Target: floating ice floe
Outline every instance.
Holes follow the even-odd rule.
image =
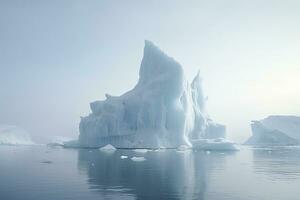
[[[143,157],[132,157],[131,160],[137,162],[141,162],[147,160]]]
[[[105,152],[113,152],[117,150],[113,145],[109,144],[108,144],[105,146],[98,149]]]
[[[191,148],[189,146],[185,145],[180,145],[177,149],[177,151],[181,151],[179,152],[190,150]]]
[[[133,151],[137,153],[146,153],[151,150],[145,149],[134,149]]]
[[[123,155],[119,157],[122,159],[127,159],[128,157],[129,156],[125,156]]]
[[[153,150],[153,152],[165,152],[166,150],[166,148],[160,148]]]
[[[229,151],[227,150],[234,151],[239,150],[239,149],[236,144],[236,143],[233,142],[225,139],[223,138],[219,138],[217,139],[202,139],[194,140],[192,141],[193,147],[193,149],[198,149],[212,151],[210,150]]]

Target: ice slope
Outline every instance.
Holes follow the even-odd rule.
[[[118,148],[158,148],[162,146],[169,148],[175,148],[183,145],[192,146],[192,140],[204,138],[214,138],[225,137],[225,126],[213,122],[209,117],[205,110],[206,98],[203,93],[202,86],[202,81],[198,73],[190,85],[186,78],[182,66],[176,61],[164,53],[150,41],[145,41],[144,53],[139,72],[139,80],[136,86],[131,90],[120,96],[113,96],[106,94],[106,99],[101,101],[91,102],[90,107],[92,112],[89,116],[81,118],[80,126],[79,146],[84,147],[99,147],[110,144]]]
[[[0,145],[30,145],[34,144],[29,135],[26,131],[16,126],[6,125],[0,125]]]
[[[252,131],[252,135],[246,142],[246,144],[257,145],[296,145],[300,143],[300,117],[294,116],[271,116],[259,121],[252,121],[251,126]]]

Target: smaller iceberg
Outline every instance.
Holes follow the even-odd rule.
[[[252,136],[244,143],[247,145],[270,146],[281,146],[298,145],[300,142],[300,117],[294,116],[270,116],[262,120],[256,121],[252,121],[251,124]]]
[[[0,145],[30,145],[34,144],[29,134],[24,130],[16,126],[8,125],[0,125]]]
[[[99,148],[99,150],[106,152],[113,152],[117,150],[113,145],[109,144],[103,147]]]
[[[143,157],[132,157],[131,160],[135,162],[141,162],[147,160]]]
[[[218,138],[216,139],[202,139],[194,140],[192,141],[193,147],[194,149],[212,151],[212,150],[223,151],[234,151],[239,150],[239,149],[236,144],[236,143],[223,138]]]

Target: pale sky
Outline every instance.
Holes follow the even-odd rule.
[[[89,102],[105,98],[104,94],[120,95],[133,87],[138,79],[138,73],[143,51],[144,39],[151,40],[164,51],[181,63],[189,80],[191,80],[199,68],[204,81],[204,88],[208,98],[208,112],[215,121],[226,124],[229,138],[242,143],[250,134],[250,120],[260,119],[272,114],[293,115],[300,115],[300,1],[278,0],[209,0],[205,1],[153,0],[109,0],[105,1],[97,0],[80,1],[72,0],[25,0],[1,0],[0,6],[0,124],[10,124],[22,127],[32,134],[38,140],[46,136],[77,136],[80,117],[89,114]]]

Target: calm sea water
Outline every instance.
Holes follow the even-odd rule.
[[[148,152],[144,154],[138,153],[128,150],[119,150],[114,153],[105,153],[98,150],[51,148],[44,146],[0,146],[0,200],[64,200],[68,199],[77,200],[102,199],[147,199],[151,200],[162,199],[188,199],[213,200],[300,200],[300,148],[253,149],[244,147],[238,152],[213,152],[193,151],[184,153],[173,150],[168,150],[164,152]],[[147,160],[143,162],[134,162],[129,159],[120,159],[120,155],[137,156],[144,156]]]

